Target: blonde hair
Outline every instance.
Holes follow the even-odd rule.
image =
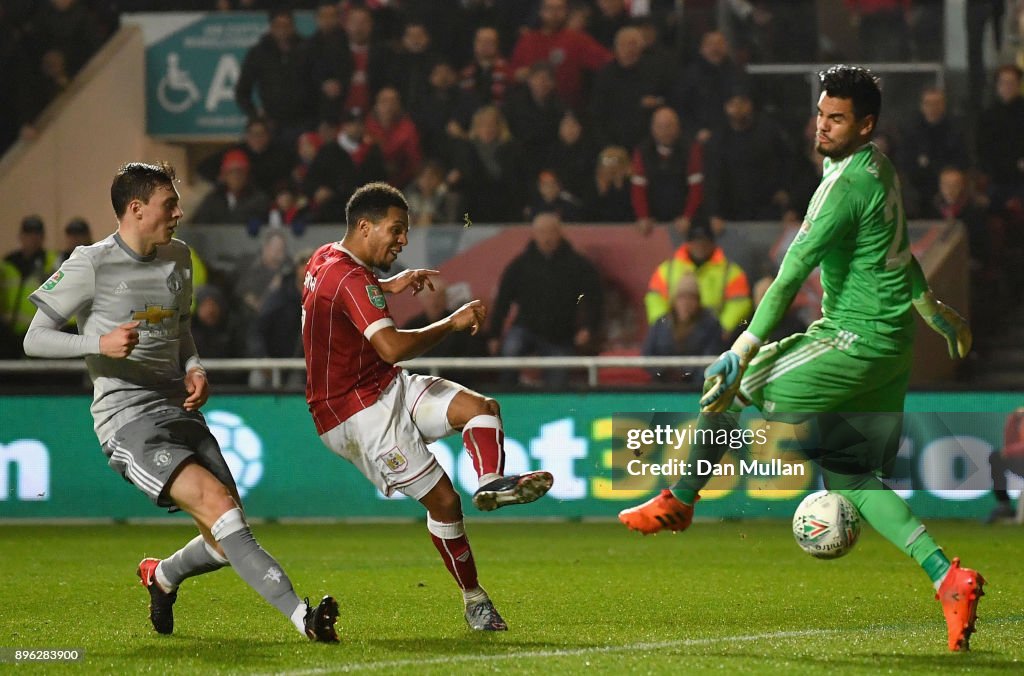
[[[498,128],[498,133],[497,140],[503,143],[508,141],[511,137],[511,133],[508,126],[507,121],[499,108],[493,105],[487,105],[480,108],[473,114],[469,132],[469,138],[475,140],[479,138],[478,131],[478,126],[482,118],[486,115],[494,114]]]

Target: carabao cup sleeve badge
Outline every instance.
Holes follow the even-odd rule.
[[[386,302],[385,297],[381,288],[375,285],[368,285],[365,287],[369,299],[373,306],[379,309],[384,309]]]

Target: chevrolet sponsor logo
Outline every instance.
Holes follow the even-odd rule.
[[[132,316],[132,320],[144,321],[150,325],[160,324],[166,319],[173,317],[177,315],[177,307],[167,308],[161,305],[151,304],[147,304],[145,311],[133,311]]]

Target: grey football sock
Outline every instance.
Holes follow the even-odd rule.
[[[157,579],[161,586],[170,591],[177,587],[182,581],[188,578],[217,570],[228,565],[228,561],[222,557],[209,547],[200,534],[169,557],[162,560],[157,569]]]
[[[290,619],[299,605],[303,605],[294,591],[290,580],[276,560],[259,545],[238,509],[233,509],[221,516],[211,530],[235,571],[244,581],[272,605]]]

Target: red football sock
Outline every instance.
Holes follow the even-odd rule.
[[[435,521],[428,515],[427,525],[433,542],[446,566],[462,591],[478,589],[479,585],[475,563],[462,520],[454,523],[444,523]]]
[[[465,449],[470,456],[475,470],[479,476],[494,474],[503,475],[505,458],[504,449],[504,437],[501,420],[497,416],[485,415],[477,415],[469,420],[463,428],[462,435]]]

